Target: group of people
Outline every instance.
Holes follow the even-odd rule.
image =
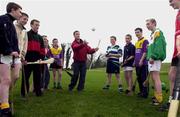
[[[143,32],[142,28],[137,28],[134,30],[135,34],[138,39],[134,46],[131,42],[132,38],[133,37],[129,34],[128,33],[125,37],[126,44],[124,47],[124,51],[123,60],[122,64],[119,63],[119,59],[122,55],[122,49],[116,43],[116,37],[111,35],[110,40],[111,44],[107,49],[106,55],[107,59],[107,65],[106,69],[107,75],[107,82],[103,89],[106,90],[110,89],[112,73],[113,75],[114,73],[118,82],[118,89],[120,93],[123,92],[122,83],[121,79],[120,78],[120,66],[122,66],[124,70],[124,76],[126,80],[128,86],[126,91],[124,92],[128,95],[132,95],[133,90],[134,90],[132,77],[133,67],[135,67],[137,80],[139,85],[139,91],[138,96],[144,98],[148,98],[149,88],[146,84],[149,80],[149,75],[152,79],[152,81],[154,88],[154,95],[152,98],[152,103],[153,105],[157,105],[161,104],[163,100],[162,91],[162,85],[160,77],[160,71],[162,62],[166,57],[166,41],[162,31],[160,29],[156,28],[157,23],[155,19],[151,18],[146,20],[146,25],[147,29],[151,31],[150,39],[148,40],[143,36]],[[172,98],[173,92],[177,71],[178,64],[180,55],[180,19],[180,11],[178,11],[175,24],[176,26],[175,31],[175,41],[173,57],[171,63],[170,71],[169,72],[170,88],[170,92],[169,99],[166,103],[161,105],[160,108],[161,111],[165,111],[169,109]],[[180,0],[169,0],[170,6],[171,6],[175,9],[180,9]]]
[[[19,77],[20,69],[22,69],[22,73],[21,94],[23,98],[28,94],[30,89],[30,85],[29,81],[32,71],[33,73],[33,92],[38,96],[42,96],[43,89],[47,89],[50,79],[50,75],[49,70],[47,64],[32,64],[33,62],[45,60],[49,58],[54,58],[54,63],[50,64],[50,68],[52,68],[53,74],[54,87],[52,88],[62,89],[61,81],[62,77],[62,70],[64,62],[64,51],[59,45],[58,39],[54,38],[52,41],[52,47],[49,46],[48,40],[46,35],[41,36],[38,32],[40,24],[40,21],[36,19],[31,20],[30,24],[31,28],[29,31],[26,31],[25,25],[27,24],[29,18],[28,14],[22,12],[22,7],[16,3],[12,2],[9,2],[6,7],[7,14],[0,16],[0,36],[1,40],[0,47],[0,107],[1,113],[0,111],[0,116],[5,117],[11,117],[12,115],[10,106],[11,100],[9,99],[10,91],[13,89],[16,82]],[[80,39],[80,32],[75,30],[73,34],[75,39],[72,44],[72,48],[74,52],[74,62],[73,66],[74,70],[74,74],[69,85],[69,91],[72,91],[76,84],[79,78],[80,78],[78,87],[78,91],[82,91],[84,89],[86,70],[86,64],[87,54],[91,54],[99,50],[97,48],[93,48],[89,47],[87,42]],[[55,76],[58,71],[58,77]],[[17,22],[14,24],[15,19]]]
[[[54,38],[52,41],[52,47],[49,47],[48,40],[46,35],[42,36],[38,33],[40,21],[34,18],[30,23],[31,29],[28,31],[26,31],[25,26],[27,23],[29,18],[28,14],[24,13],[21,6],[13,2],[9,2],[6,8],[7,14],[0,16],[0,37],[1,41],[0,46],[0,101],[1,117],[12,117],[10,106],[9,93],[13,88],[19,76],[20,69],[22,69],[22,76],[21,95],[24,97],[29,91],[30,86],[29,81],[30,76],[33,71],[33,90],[36,96],[42,96],[42,89],[47,89],[49,84],[50,76],[49,71],[47,65],[35,64],[28,64],[34,62],[40,60],[45,60],[49,58],[54,58],[54,62],[49,66],[52,68],[53,74],[54,88],[62,89],[61,81],[62,77],[62,72],[64,57],[64,52],[58,43],[58,39]],[[124,53],[118,44],[116,44],[116,37],[111,35],[110,39],[111,45],[107,49],[106,53],[107,61],[107,83],[103,89],[106,90],[110,89],[112,73],[113,75],[115,73],[118,84],[118,88],[119,92],[123,92],[122,83],[120,77],[120,66],[122,66],[124,70],[124,75],[128,86],[125,92],[128,95],[132,95],[133,87],[133,81],[132,76],[133,68],[134,66],[136,70],[137,80],[139,84],[139,91],[138,96],[144,98],[148,98],[148,86],[144,85],[144,82],[147,80],[148,74],[151,76],[154,86],[154,96],[152,99],[152,103],[155,105],[159,105],[163,100],[160,75],[160,70],[162,61],[166,58],[166,43],[165,38],[162,31],[156,27],[157,23],[155,19],[151,18],[146,20],[147,29],[151,31],[151,38],[152,39],[148,40],[143,36],[143,32],[142,28],[138,28],[134,29],[136,36],[138,39],[134,46],[131,42],[132,37],[129,33],[125,37],[126,44],[124,47]],[[91,48],[86,41],[83,41],[80,37],[80,31],[73,31],[74,40],[71,46],[74,54],[73,57],[73,75],[70,82],[68,91],[69,89],[70,93],[75,87],[79,79],[79,83],[76,89],[80,92],[84,90],[85,84],[86,70],[86,66],[87,54],[92,54],[99,50],[99,48]],[[172,98],[173,89],[175,80],[175,76],[180,54],[180,38],[179,40],[180,30],[180,12],[178,12],[176,23],[175,44],[174,53],[171,66],[169,75],[170,81],[170,97],[168,103],[162,106],[162,108],[167,108]],[[180,0],[169,0],[171,6],[175,9],[180,9]],[[119,62],[119,58],[123,56],[123,61],[121,65]],[[58,72],[58,79],[56,76],[56,72]],[[18,21],[14,24],[15,19]]]
[[[151,34],[151,38],[149,41],[143,36],[143,32],[142,28],[136,28],[135,31],[136,36],[138,39],[134,46],[131,42],[132,38],[133,37],[129,34],[128,33],[125,37],[126,45],[124,46],[124,50],[123,61],[121,65],[123,67],[124,71],[124,76],[126,80],[128,86],[126,91],[124,92],[128,95],[132,95],[133,93],[133,81],[132,77],[133,67],[135,67],[136,71],[137,79],[139,86],[139,91],[138,96],[145,98],[147,98],[149,93],[148,86],[147,87],[144,83],[147,79],[149,73],[153,81],[155,90],[154,92],[154,96],[152,99],[152,103],[155,105],[160,105],[158,104],[162,102],[162,92],[160,76],[160,70],[162,61],[166,58],[166,43],[165,38],[161,30],[157,28],[156,27],[157,24],[155,19],[147,19],[146,21],[146,25],[148,29],[152,32]],[[108,77],[107,84],[102,88],[106,90],[110,88],[112,73],[115,73],[118,83],[118,88],[119,92],[123,92],[122,84],[119,73],[120,73],[120,66],[119,59],[122,55],[122,49],[120,49],[119,45],[116,44],[116,37],[111,35],[110,39],[111,43],[111,46],[108,46],[107,51],[106,58],[107,56],[107,69],[106,71],[108,75],[106,76]]]

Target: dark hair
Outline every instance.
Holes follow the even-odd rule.
[[[130,34],[126,34],[126,36],[130,37],[132,40],[132,36]]]
[[[19,5],[13,2],[9,2],[6,7],[7,14],[8,12],[9,14],[12,10],[12,9],[16,10],[20,8],[21,9],[23,8]]]
[[[135,31],[138,31],[143,32],[142,28],[136,28]]]
[[[74,35],[78,32],[80,31],[77,30],[73,32],[73,36]]]
[[[34,19],[32,20],[31,20],[30,24],[33,25],[35,23],[33,22],[38,22],[39,23],[41,21]]]
[[[47,35],[42,35],[42,37],[47,37]]]
[[[146,21],[150,21],[151,23],[155,24],[156,27],[157,23],[155,19],[153,18],[149,18],[151,19],[147,19]]]
[[[110,38],[114,38],[112,39],[116,40],[116,37],[114,36],[110,36]]]
[[[56,38],[55,38],[51,41],[54,42],[55,40],[59,40]]]
[[[29,18],[28,14],[27,14],[23,12],[21,12],[22,16],[25,16]]]

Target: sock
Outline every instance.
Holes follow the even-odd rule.
[[[162,93],[159,93],[155,92],[155,97],[160,104],[163,100],[163,98]]]
[[[10,108],[10,107],[9,103],[2,103],[1,105],[1,109],[5,109]]]

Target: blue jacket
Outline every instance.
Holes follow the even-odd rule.
[[[10,55],[12,51],[13,52],[14,51],[19,52],[18,43],[17,35],[16,32],[13,22],[15,20],[14,17],[13,18],[10,14],[6,14],[1,16],[0,17],[0,54],[6,55]]]

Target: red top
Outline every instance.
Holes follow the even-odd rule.
[[[176,22],[175,35],[174,47],[174,51],[173,58],[176,57],[176,56],[178,52],[176,46],[176,41],[177,43],[176,38],[179,34],[180,36],[180,11],[178,11],[178,13],[176,17]]]
[[[87,59],[87,54],[93,54],[95,51],[95,49],[93,49],[89,46],[87,44],[83,44],[83,42],[81,39],[79,43],[76,39],[75,39],[72,44],[71,46],[73,50],[74,53],[73,57],[74,61],[85,62]]]

